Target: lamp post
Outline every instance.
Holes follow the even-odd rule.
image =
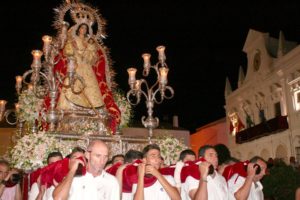
[[[141,79],[137,80],[136,75],[137,69],[132,67],[127,69],[129,76],[128,83],[131,89],[127,93],[127,98],[128,102],[132,105],[136,105],[140,102],[142,94],[145,97],[148,116],[147,115],[147,119],[144,115],[141,120],[145,128],[148,128],[149,134],[148,138],[150,142],[153,135],[153,129],[157,128],[159,124],[159,120],[157,117],[153,117],[153,109],[155,104],[161,104],[164,99],[171,99],[174,95],[174,91],[172,87],[168,86],[168,82],[167,77],[169,69],[165,61],[166,60],[165,51],[165,46],[158,46],[156,49],[158,53],[158,61],[155,65],[151,65],[151,60],[150,62],[151,55],[147,53],[141,54],[144,61],[143,68],[143,76],[147,77],[149,75],[150,69],[154,69],[157,75],[157,79],[155,83],[150,87],[145,79]],[[168,90],[170,94],[168,96],[167,92]],[[145,87],[145,91],[143,90]]]

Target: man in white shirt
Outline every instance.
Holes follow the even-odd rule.
[[[134,195],[134,200],[180,200],[180,196],[175,186],[175,182],[173,177],[169,175],[162,175],[159,170],[162,160],[161,161],[160,148],[155,144],[148,144],[143,150],[143,163],[140,163],[138,167],[138,180],[137,184],[133,184],[132,192]],[[145,175],[150,177],[153,176],[152,178],[156,178],[155,182],[147,187],[145,187]]]
[[[262,191],[263,187],[260,181],[263,177],[265,173],[267,166],[266,161],[265,161],[260,157],[256,156],[251,159],[250,158],[250,162],[247,167],[247,177],[243,177],[236,173],[228,180],[228,186],[230,194],[230,199],[245,200],[243,199],[252,200],[263,200],[264,196]],[[259,172],[258,168],[260,168],[260,173],[256,174],[257,169]]]
[[[181,196],[183,200],[189,200],[193,199],[198,200],[198,199],[205,200],[223,200],[228,199],[228,191],[227,184],[225,178],[216,171],[218,164],[218,160],[217,153],[212,145],[205,145],[200,148],[198,154],[200,158],[204,158],[204,161],[195,164],[199,165],[198,169],[200,173],[200,180],[198,180],[192,176],[188,176],[182,186],[181,192]],[[214,170],[213,174],[209,175],[209,169],[212,164]]]
[[[116,178],[104,171],[104,167],[108,159],[108,147],[103,141],[99,140],[93,140],[89,145],[85,154],[88,163],[86,163],[79,159],[70,159],[69,166],[69,171],[67,175],[64,179],[55,189],[53,193],[54,199],[67,200],[65,199],[74,200],[99,200],[97,199],[106,200],[120,200],[120,190],[119,185]],[[79,163],[86,167],[86,174],[82,176],[75,176]]]
[[[185,162],[190,161],[195,161],[196,159],[196,155],[194,151],[190,149],[185,149],[187,150],[184,150],[180,153],[179,160],[176,164],[175,168],[174,177],[176,185],[177,188],[180,193],[181,190],[181,179],[180,175],[182,168],[183,167]]]
[[[45,187],[47,186],[40,185],[40,176],[37,181],[38,182],[33,183],[28,194],[28,200],[48,200],[52,199],[52,193],[54,189],[54,186],[52,186],[48,188]],[[59,152],[52,152],[48,154],[47,161],[48,165],[55,162],[59,160],[62,160],[63,158],[62,154]]]
[[[9,163],[5,160],[0,160],[0,199],[7,200],[21,200],[22,198],[20,183],[10,186],[8,186],[9,181],[12,177],[14,173],[15,174],[20,173],[15,169],[10,169],[9,167]]]
[[[124,161],[125,163],[118,168],[116,173],[116,177],[118,181],[120,186],[120,190],[122,198],[120,199],[125,200],[132,200],[133,198],[132,191],[126,191],[123,187],[123,172],[126,167],[131,164],[135,165],[139,165],[136,163],[137,164],[133,163],[137,160],[141,160],[143,157],[143,156],[142,152],[135,150],[130,149],[127,153],[126,153],[124,157]]]

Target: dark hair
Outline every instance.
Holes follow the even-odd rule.
[[[203,157],[207,149],[213,149],[215,148],[211,145],[204,145],[200,147],[198,151],[198,157]]]
[[[226,160],[221,164],[229,164],[231,162],[236,162],[234,163],[240,162],[240,160],[234,157],[230,157],[230,158]]]
[[[86,35],[85,36],[89,34],[89,26],[85,23],[83,23],[79,25],[76,31],[76,35],[79,35],[79,30],[82,26],[86,26],[87,30]]]
[[[117,157],[121,157],[124,158],[125,161],[125,158],[123,154],[116,154],[118,155],[114,155],[111,160],[112,163],[114,163],[114,161]]]
[[[58,152],[53,152],[49,153],[47,159],[47,163],[49,163],[49,159],[53,157],[59,157],[63,158],[63,156],[60,152],[56,151]]]
[[[143,157],[143,156],[142,152],[135,150],[130,149],[125,155],[124,160],[125,163],[131,163],[134,161],[132,160],[138,159],[142,159]]]
[[[231,157],[230,151],[226,145],[222,144],[216,144],[218,145],[214,145],[214,148],[216,151],[217,152],[219,165],[223,164],[226,160],[230,159]]]
[[[259,160],[264,161],[262,162],[267,163],[263,158],[258,156],[256,156],[252,157],[249,161],[251,163],[255,163]]]
[[[196,156],[195,152],[194,151],[190,149],[186,149],[186,150],[181,151],[179,158],[179,160],[183,161],[186,156],[188,155],[192,155]]]
[[[142,152],[143,154],[143,158],[145,158],[147,154],[150,150],[155,149],[159,151],[160,151],[160,147],[156,144],[150,144],[145,147],[144,148]]]
[[[73,148],[71,154],[78,152],[85,153],[85,150],[82,148],[78,146],[77,146]]]

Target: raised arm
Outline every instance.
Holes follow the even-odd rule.
[[[82,161],[78,159],[70,159],[69,167],[69,171],[67,175],[62,182],[58,184],[58,185],[53,192],[53,199],[56,200],[67,200],[69,195],[70,190],[73,179],[79,164],[80,162],[83,166],[84,165],[83,161]]]
[[[249,163],[247,167],[247,174],[248,174],[243,185],[234,193],[235,198],[238,200],[247,200],[247,199],[249,195],[250,191],[254,176],[256,171],[257,167],[258,166],[254,167],[254,163]]]
[[[137,200],[144,200],[144,183],[145,169],[145,165],[144,163],[140,163],[138,167],[138,180],[136,192],[135,191],[134,198],[132,199]]]
[[[169,196],[171,200],[180,200],[181,198],[179,193],[176,187],[172,186],[158,170],[154,167],[150,165],[147,165],[146,168],[145,172],[151,174],[157,178],[157,179],[163,187]]]
[[[209,167],[211,164],[207,162],[203,162],[199,164],[199,169],[201,176],[200,180],[199,181],[199,185],[195,194],[194,197],[190,197],[194,200],[207,200],[208,198],[207,183],[207,178],[209,170]]]

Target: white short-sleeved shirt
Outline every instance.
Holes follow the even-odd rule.
[[[144,200],[170,200],[170,198],[169,196],[163,187],[157,179],[156,181],[153,185],[144,188]],[[173,177],[174,176],[167,175],[163,175],[164,178],[174,187],[176,186],[175,181]],[[135,193],[137,188],[137,184],[133,184],[132,192],[133,196],[132,194],[133,197]]]
[[[234,194],[241,188],[245,181],[245,178],[236,174],[234,174],[228,181],[228,185],[230,196],[229,200],[235,200]],[[263,190],[263,186],[262,185],[259,181],[255,183],[253,182],[250,189],[249,196],[247,200],[264,200],[264,196],[262,190]]]
[[[29,192],[28,193],[28,200],[35,200],[39,193],[39,190],[38,185],[35,181],[35,183],[33,183]],[[56,187],[52,186],[48,188],[47,188],[44,194],[42,199],[45,200],[53,200],[52,194],[55,188]]]
[[[87,172],[86,175],[79,177],[74,177],[70,190],[69,195],[69,200],[100,200],[98,199],[105,200],[120,200],[120,187],[118,182],[116,178],[108,173],[104,171],[102,171],[101,175],[95,177],[91,174]]]
[[[207,184],[208,200],[228,200],[229,193],[228,191],[227,184],[225,178],[221,175],[219,173],[215,172],[215,174],[212,178],[212,176],[208,176],[207,179]],[[185,183],[182,184],[181,191],[181,196],[182,200],[192,200],[189,196],[189,192],[194,189],[197,190],[199,186],[199,180],[196,179],[189,175],[186,179]]]
[[[15,198],[16,193],[17,189],[17,185],[16,185],[12,187],[5,187],[3,192],[0,198],[0,200],[14,200]]]
[[[133,194],[132,193],[128,193],[122,192],[122,200],[133,200]]]

